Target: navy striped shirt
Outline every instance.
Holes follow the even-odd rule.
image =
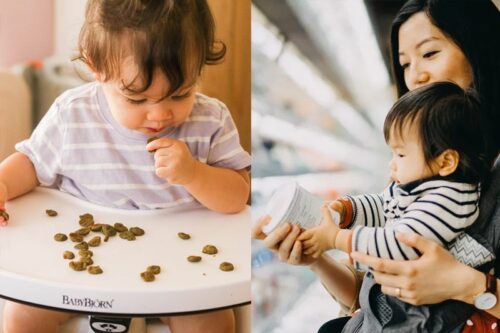
[[[352,224],[348,227],[353,229],[352,250],[361,252],[377,257],[400,260],[408,260],[420,257],[417,251],[398,241],[395,236],[396,232],[405,233],[416,233],[445,247],[462,233],[464,229],[473,223],[479,215],[479,202],[480,192],[478,184],[471,184],[448,181],[439,179],[424,180],[401,186],[391,183],[382,194],[368,194],[356,196],[348,196],[353,205],[353,215]],[[358,269],[367,269],[358,263],[356,263]]]

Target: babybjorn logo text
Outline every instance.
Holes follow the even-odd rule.
[[[86,298],[73,298],[63,294],[62,299],[62,303],[65,305],[69,305],[83,307],[87,308],[108,309],[112,309],[113,305],[114,299],[107,301],[98,299]]]

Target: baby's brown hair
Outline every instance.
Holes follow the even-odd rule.
[[[486,151],[486,141],[481,125],[481,105],[476,91],[470,89],[464,90],[453,82],[435,82],[408,92],[401,97],[393,106],[386,117],[384,125],[384,136],[388,144],[392,134],[404,138],[404,124],[411,124],[416,125],[425,160],[428,165],[445,150],[452,149],[459,153],[459,164],[454,173],[447,178],[451,180],[472,183],[482,182],[488,179],[491,166],[488,162]]]
[[[141,93],[147,90],[152,82],[155,70],[159,69],[169,81],[169,90],[165,98],[182,88],[190,87],[195,83],[205,64],[215,64],[221,61],[225,55],[226,47],[224,43],[215,39],[215,23],[206,0],[88,0],[85,19],[79,38],[79,53],[75,60],[80,60],[101,76],[104,81],[120,78],[120,68],[125,57],[131,55],[138,68],[138,73],[131,82],[122,82],[124,88],[132,93]],[[134,85],[138,78],[141,86]]]

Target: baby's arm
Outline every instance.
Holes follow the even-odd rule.
[[[324,222],[320,226],[304,231],[299,238],[303,243],[305,254],[317,257],[322,253],[330,249],[336,248],[345,252],[350,252],[350,246],[353,232],[344,228],[352,228],[358,225],[367,226],[381,226],[385,225],[385,218],[383,214],[383,202],[381,194],[363,194],[365,195],[352,196],[334,201],[329,204],[330,208],[340,214],[340,222],[338,227],[336,223],[330,223],[328,218],[324,218]],[[326,211],[323,215],[331,218],[330,213]]]
[[[420,253],[396,239],[396,233],[417,234],[444,246],[457,237],[465,228],[473,223],[478,215],[478,193],[472,193],[464,194],[442,187],[433,192],[429,193],[421,197],[407,207],[403,216],[392,224],[383,228],[375,227],[365,227],[359,226],[354,229],[352,237],[352,243],[353,251],[365,253],[369,255],[384,258],[400,260],[409,260],[418,258]]]
[[[30,191],[39,184],[33,164],[27,156],[19,152],[16,152],[8,157],[0,163],[0,210],[4,210],[5,206],[4,205],[6,201],[26,193]],[[2,217],[0,217],[0,223],[6,224]]]
[[[200,162],[196,160],[196,169],[195,176],[192,182],[184,186],[198,201],[208,208],[223,213],[236,213],[244,209],[249,196],[250,186],[249,173],[245,170],[234,170],[211,166]]]
[[[346,217],[341,226],[344,229],[352,229],[356,226],[383,227],[385,224],[386,219],[383,213],[383,195],[378,193],[376,194],[365,194],[353,196],[348,196],[342,199],[341,200],[346,210]],[[394,185],[390,184],[388,188]]]
[[[181,185],[203,205],[212,210],[224,213],[235,213],[241,211],[245,207],[249,194],[250,185],[248,172],[245,170],[235,170],[212,166],[206,164],[194,159],[186,144],[182,141],[171,138],[162,138],[151,142],[147,145],[147,149],[151,151],[156,150],[155,155],[155,166],[157,175],[172,184]]]

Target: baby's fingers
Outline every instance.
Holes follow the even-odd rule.
[[[316,243],[312,242],[308,242],[307,244],[304,242],[302,242],[304,251],[304,253],[309,254],[307,255],[314,253],[314,252],[319,250],[318,246]]]
[[[329,208],[327,203],[324,203],[321,207],[322,214],[324,219],[323,224],[325,223],[328,224],[336,224],[335,220],[337,219],[337,216],[332,216],[332,213],[337,215],[339,214]]]
[[[308,239],[303,241],[302,242],[303,246],[305,249],[313,247],[316,247],[316,241],[313,240],[315,239]]]
[[[164,137],[162,138],[156,139],[151,141],[147,144],[146,149],[151,152],[153,152],[159,149],[166,148],[168,148],[174,145],[178,140],[171,138]]]
[[[311,239],[314,235],[314,229],[309,229],[302,232],[297,239],[297,240],[302,241]]]

